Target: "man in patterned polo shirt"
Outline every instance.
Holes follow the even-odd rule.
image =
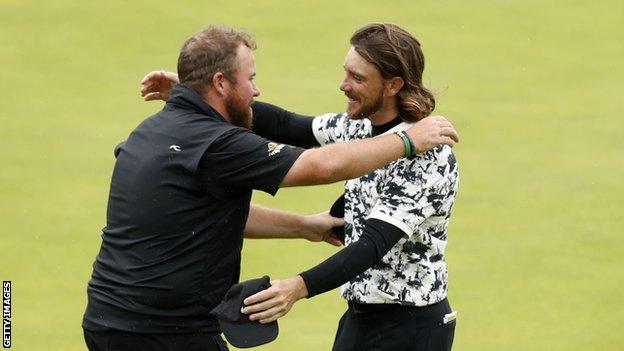
[[[450,350],[453,342],[456,312],[452,311],[447,299],[447,266],[444,258],[450,214],[458,186],[458,167],[450,147],[440,146],[428,152],[403,158],[362,177],[346,181],[345,189],[345,248],[319,265],[292,278],[272,282],[272,287],[247,299],[245,311],[251,319],[269,322],[286,314],[295,301],[330,290],[342,284],[341,294],[348,302],[348,309],[340,320],[333,350]],[[362,139],[381,134],[398,132],[406,129],[414,122],[430,114],[434,107],[434,97],[422,85],[424,58],[418,41],[403,28],[388,24],[371,24],[360,29],[353,35],[344,65],[346,76],[340,87],[348,99],[347,113],[322,115],[311,120],[313,135],[320,144]],[[262,129],[262,112],[256,111],[256,129]],[[293,116],[288,124],[282,121],[281,130],[293,130]]]
[[[343,284],[341,293],[348,303],[348,309],[340,321],[333,350],[450,350],[453,342],[456,313],[452,311],[447,299],[447,269],[444,257],[450,213],[458,187],[458,170],[454,155],[448,146],[440,146],[428,152],[403,158],[364,176],[347,181],[345,187],[345,248],[314,268],[288,279],[272,282],[272,287],[245,300],[247,306],[244,310],[252,320],[268,323],[286,314],[297,300],[323,293]],[[256,102],[253,107],[254,118],[253,131],[260,135],[284,143],[305,147],[311,147],[393,133],[404,139],[401,133],[414,123],[430,114],[435,106],[433,95],[422,86],[424,58],[418,41],[404,29],[392,24],[370,24],[354,32],[344,65],[346,76],[340,87],[348,99],[347,113],[327,114],[313,118],[289,112],[269,104]],[[167,97],[166,87],[176,80],[175,73],[153,72],[146,77],[142,91],[147,100]]]

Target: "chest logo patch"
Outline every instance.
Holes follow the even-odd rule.
[[[278,154],[284,147],[284,145],[282,144],[278,144],[273,142],[269,142],[267,145],[268,152],[268,156],[272,156]]]
[[[178,145],[173,144],[173,145],[170,146],[169,149],[178,152],[182,151],[181,147]]]

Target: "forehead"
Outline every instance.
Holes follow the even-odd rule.
[[[241,44],[237,50],[237,59],[240,71],[247,71],[245,72],[255,71],[255,58],[252,50],[243,44]]]
[[[373,64],[367,61],[357,52],[353,46],[351,46],[345,57],[344,66],[345,70],[362,75],[380,74],[376,66]]]

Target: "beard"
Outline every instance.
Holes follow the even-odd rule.
[[[230,94],[225,100],[225,108],[230,120],[233,125],[251,130],[253,118],[251,104],[247,102],[240,98],[239,94]]]
[[[352,108],[348,105],[347,112],[350,118],[356,120],[362,119],[371,116],[381,109],[383,105],[383,95],[381,91],[375,96],[371,97],[368,101],[363,104],[359,98],[356,103],[361,105],[360,107],[352,111],[351,112]],[[355,97],[347,95],[347,96],[352,99]]]

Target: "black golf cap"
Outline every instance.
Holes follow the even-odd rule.
[[[210,312],[217,317],[223,333],[228,341],[234,346],[238,348],[249,348],[268,343],[276,339],[278,335],[278,326],[277,321],[265,324],[255,321],[250,321],[248,315],[242,313],[241,311],[244,306],[243,301],[246,298],[271,286],[269,277],[265,276],[261,278],[249,280],[233,285],[227,292],[225,296],[219,305]]]
[[[329,212],[331,216],[340,218],[344,218],[345,206],[345,198],[344,193],[335,201],[331,208]],[[340,241],[344,244],[344,235],[345,237],[344,230],[345,228],[343,224],[342,226],[333,227],[332,230],[336,235]]]

